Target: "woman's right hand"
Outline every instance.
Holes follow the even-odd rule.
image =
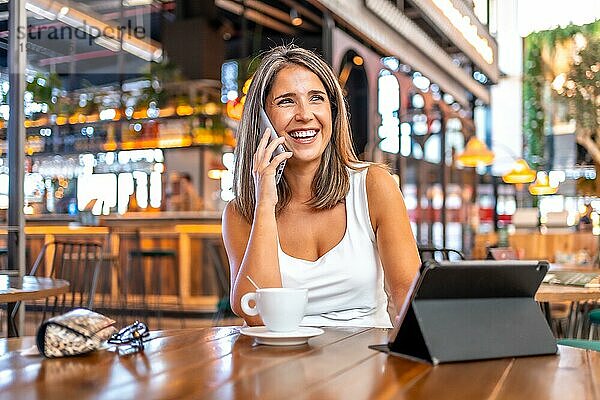
[[[266,205],[275,207],[278,201],[277,191],[275,178],[277,166],[283,161],[291,157],[293,153],[287,151],[276,156],[271,160],[272,155],[276,147],[284,143],[285,137],[279,137],[269,143],[269,138],[271,133],[270,129],[266,129],[262,136],[257,149],[253,157],[253,174],[255,186],[256,206],[262,205]]]

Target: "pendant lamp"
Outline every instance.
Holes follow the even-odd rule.
[[[503,182],[511,184],[517,184],[530,183],[536,180],[536,171],[532,170],[524,159],[520,158],[521,159],[516,160],[511,171],[506,174],[502,176]]]
[[[227,170],[226,166],[223,163],[220,159],[218,159],[212,162],[211,161],[207,174],[210,179],[221,179],[224,174]]]
[[[558,191],[558,187],[554,187],[550,186],[548,176],[545,172],[538,172],[536,181],[532,183],[529,187],[530,194],[535,195],[547,195],[554,194]]]
[[[485,144],[475,136],[472,136],[466,144],[465,150],[460,155],[456,156],[456,161],[464,166],[468,167],[487,166],[492,164],[494,160],[494,153],[490,150],[489,150]]]

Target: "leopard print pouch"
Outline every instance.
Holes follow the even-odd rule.
[[[38,330],[37,335],[37,346],[40,353],[46,357],[51,358],[83,354],[98,349],[117,329],[114,327],[115,321],[103,315],[87,309],[75,309],[65,314],[51,318],[43,323]]]

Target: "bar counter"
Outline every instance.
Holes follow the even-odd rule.
[[[172,260],[155,260],[164,264],[152,270],[147,259],[143,271],[153,271],[161,276],[134,276],[134,279],[145,279],[148,285],[157,281],[150,278],[160,279],[162,288],[158,302],[165,308],[176,306],[178,292],[185,311],[214,311],[220,297],[225,296],[223,285],[219,283],[217,267],[225,271],[221,276],[228,277],[228,265],[221,238],[221,212],[207,211],[199,212],[138,212],[121,215],[102,216],[94,220],[94,226],[82,225],[74,217],[57,215],[26,216],[26,227],[27,243],[26,250],[27,258],[26,265],[29,271],[43,245],[54,240],[83,240],[103,243],[105,256],[98,288],[101,304],[118,306],[119,296],[122,291],[124,268],[131,265],[130,251],[136,249],[156,249],[176,251],[175,266]],[[213,246],[213,257],[207,254],[207,246]],[[217,255],[220,262],[215,262]],[[153,302],[157,299],[148,299]]]

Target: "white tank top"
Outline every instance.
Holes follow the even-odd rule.
[[[290,256],[283,252],[278,241],[278,256],[283,287],[300,288],[308,288],[308,303],[305,316],[300,325],[305,326],[352,326],[388,328],[392,326],[387,310],[387,296],[384,289],[384,276],[369,215],[366,187],[367,167],[361,171],[348,170],[350,181],[350,188],[345,200],[346,214],[346,231],[341,241],[333,248],[315,261],[304,260]]]

